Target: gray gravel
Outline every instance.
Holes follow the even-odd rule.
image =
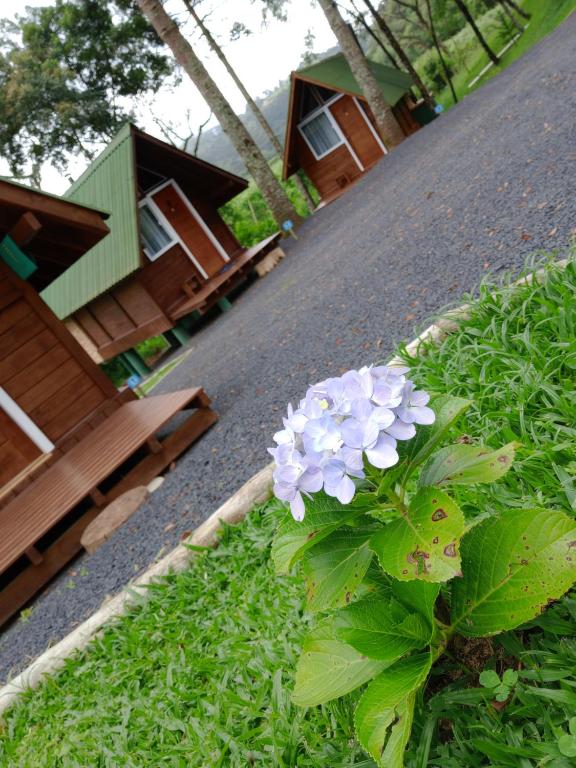
[[[121,531],[93,556],[82,555],[34,604],[31,616],[5,630],[0,641],[0,678],[10,676],[92,613],[107,595],[114,594],[161,553],[175,546],[183,532],[191,530],[269,460],[265,451],[288,400],[297,400],[310,382],[389,355],[398,341],[412,337],[417,326],[448,303],[454,303],[489,272],[520,268],[528,255],[539,249],[564,248],[576,231],[576,21],[575,14],[548,39],[432,125],[407,140],[346,195],[317,214],[303,226],[298,241],[287,243],[287,258],[266,278],[257,282],[236,301],[233,310],[207,326],[191,340],[192,354],[159,385],[158,392],[202,384],[221,415],[221,421],[186,454],[161,488]]]

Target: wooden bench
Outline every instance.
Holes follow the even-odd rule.
[[[128,489],[145,484],[164,469],[219,418],[210,407],[210,401],[202,389],[196,388],[132,401],[124,404],[51,466],[0,511],[0,575],[6,583],[0,593],[0,625],[13,615],[81,549],[80,538],[87,525],[96,517],[103,507]],[[40,541],[83,501],[89,508],[46,546]],[[156,435],[177,413],[190,407],[196,411],[160,442]],[[114,478],[114,473],[144,447],[146,454],[120,477]],[[9,569],[24,557],[28,561],[11,580]],[[104,492],[99,487],[105,481],[115,483]]]

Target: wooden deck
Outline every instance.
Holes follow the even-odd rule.
[[[282,234],[278,232],[248,249],[240,256],[228,265],[218,274],[205,283],[199,291],[189,298],[174,304],[169,310],[169,317],[175,321],[194,311],[205,312],[235,287],[254,267],[260,261],[276,246]]]
[[[0,625],[4,622],[80,550],[80,536],[85,528],[104,506],[130,488],[146,483],[161,471],[218,419],[217,415],[209,406],[210,400],[201,389],[191,389],[125,403],[94,431],[49,468],[0,511],[0,575],[25,555],[30,564],[3,588],[0,594]],[[87,500],[90,508],[60,536],[46,548],[36,544],[80,503]],[[97,488],[143,446],[147,446],[147,455],[117,481],[111,490],[104,493]],[[196,409],[192,416],[161,442],[154,436],[177,412],[188,408]]]

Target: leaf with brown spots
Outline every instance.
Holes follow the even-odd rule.
[[[512,442],[497,450],[493,450],[487,447],[462,444],[451,445],[439,450],[427,463],[422,470],[419,480],[419,487],[424,487],[459,484],[471,484],[495,481],[504,475],[512,465],[516,444]]]
[[[455,581],[452,587],[452,623],[457,633],[474,637],[491,635],[514,628],[537,616],[547,604],[563,595],[576,580],[576,559],[572,545],[576,539],[576,521],[563,513],[546,510],[511,509],[500,517],[488,519],[469,531],[462,541],[462,566],[464,577]]]
[[[446,581],[460,574],[460,558],[458,550],[460,539],[465,531],[465,522],[462,512],[456,504],[445,492],[432,488],[424,488],[417,493],[412,500],[406,513],[400,518],[388,524],[371,538],[370,545],[377,555],[383,570],[400,581],[419,579],[430,582],[439,582]]]
[[[305,553],[302,564],[307,586],[307,608],[312,611],[320,611],[346,606],[356,598],[356,591],[363,579],[373,557],[373,553],[367,545],[374,529],[365,530],[361,529],[342,528],[327,537],[312,549]]]

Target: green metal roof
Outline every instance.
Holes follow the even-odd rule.
[[[107,222],[111,232],[99,243],[42,292],[42,297],[59,318],[64,319],[140,267],[140,253],[137,210],[135,167],[130,124],[125,124],[112,141],[63,196],[71,201],[113,211]]]
[[[298,78],[317,82],[338,91],[344,91],[359,96],[363,95],[361,90],[343,54],[338,54],[301,69],[295,73]],[[394,106],[411,87],[413,83],[411,77],[402,71],[368,60],[369,65],[380,87],[385,100],[390,106]]]

